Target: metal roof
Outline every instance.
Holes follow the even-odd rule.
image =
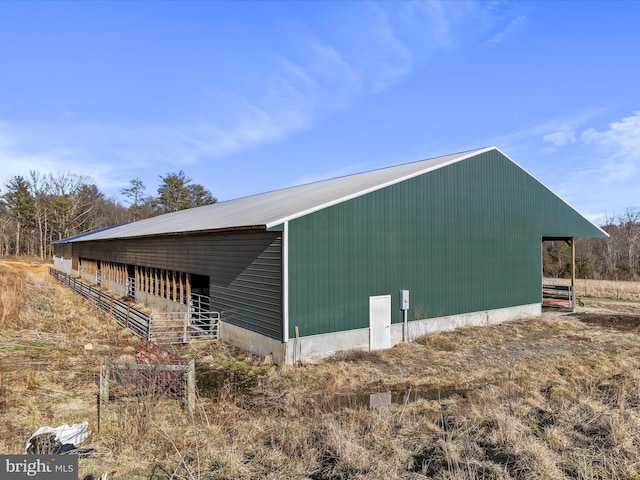
[[[423,174],[492,150],[499,150],[495,147],[487,147],[481,149],[473,150],[365,172],[259,194],[166,214],[106,229],[99,230],[63,240],[62,242],[77,242],[177,234],[245,229],[265,229],[275,227],[285,222]]]
[[[62,242],[75,242],[176,234],[241,229],[264,229],[274,227],[285,222],[362,195],[462,160],[495,148],[489,147],[370,171],[244,197],[162,215],[106,229],[98,230],[63,240]]]
[[[66,243],[80,240],[82,238],[88,235],[91,235],[106,231],[126,224],[126,223],[122,224],[118,224],[104,227],[98,229],[85,232],[53,242],[54,244],[61,243]]]

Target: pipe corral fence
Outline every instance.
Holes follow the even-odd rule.
[[[62,271],[49,266],[49,273],[56,279],[115,319],[119,325],[130,330],[138,337],[161,344],[174,344],[187,343],[193,340],[214,340],[218,338],[220,313],[208,310],[209,302],[198,295],[192,295],[186,312],[155,312],[148,315],[134,308],[129,304],[117,299],[113,295],[81,281]]]

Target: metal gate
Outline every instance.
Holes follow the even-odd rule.
[[[210,300],[207,296],[192,294],[187,312],[168,312],[152,314],[149,326],[149,340],[162,344],[173,343],[186,343],[192,340],[199,340],[217,338],[220,318],[220,312],[210,311]]]

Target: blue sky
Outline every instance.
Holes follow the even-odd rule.
[[[0,2],[0,191],[12,176],[69,172],[88,176],[108,195],[122,202],[120,190],[138,176],[154,195],[160,175],[181,170],[222,200],[494,144],[584,214],[597,221],[640,203],[640,1],[436,2],[124,2]]]

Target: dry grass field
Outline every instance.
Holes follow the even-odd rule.
[[[615,300],[620,300],[632,302],[640,302],[640,282],[602,280],[576,279],[576,296],[586,298],[593,298]],[[566,285],[570,285],[570,280],[566,279],[544,278],[544,284]]]
[[[96,452],[80,461],[81,479],[202,479],[587,479],[640,479],[640,314],[633,305],[640,299],[640,285],[625,286],[624,293],[605,300],[582,296],[587,307],[606,306],[606,310],[590,308],[572,315],[551,314],[490,327],[468,328],[423,337],[414,342],[376,353],[355,352],[301,367],[274,367],[221,343],[187,345],[179,353],[196,361],[198,397],[194,414],[189,415],[176,400],[140,397],[130,402],[113,401],[102,411],[99,433],[97,409],[98,377],[101,355],[120,362],[135,359],[138,340],[48,278],[41,266],[0,263],[0,453],[21,453],[30,434],[41,426],[89,421],[92,434],[87,442]],[[381,398],[391,404],[377,408]]]

